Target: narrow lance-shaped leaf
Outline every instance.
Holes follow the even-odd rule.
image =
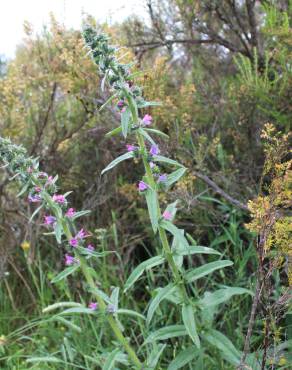
[[[55,283],[60,281],[64,279],[66,277],[70,275],[76,271],[79,267],[79,264],[75,264],[75,265],[68,267],[61,272],[51,280],[51,283]]]
[[[128,133],[130,123],[131,113],[130,109],[128,108],[126,108],[121,114],[121,124],[123,136],[126,138]]]
[[[117,348],[111,352],[108,356],[104,365],[103,364],[102,370],[113,370],[114,368],[115,363],[118,356],[120,352],[120,350],[121,349]]]
[[[218,331],[214,330],[210,330],[205,334],[203,335],[204,339],[212,346],[213,346],[217,347],[220,351],[223,357],[229,362],[234,365],[238,365],[240,363],[241,353],[236,349],[231,341],[224,335]]]
[[[118,164],[123,161],[127,159],[133,158],[134,157],[134,153],[132,152],[128,152],[118,157],[110,163],[107,167],[102,170],[101,175],[102,175],[106,172],[113,168]]]
[[[185,277],[188,283],[192,282],[209,274],[216,270],[229,266],[233,265],[233,262],[229,260],[219,260],[221,261],[217,261],[209,263],[208,263],[202,266],[191,270],[186,273]]]
[[[169,136],[163,132],[159,130],[150,128],[144,128],[143,130],[147,132],[155,134],[162,137],[166,139],[169,139]]]
[[[166,346],[166,344],[159,344],[155,345],[154,343],[154,347],[150,354],[148,358],[147,365],[147,369],[155,370],[159,361],[160,357]]]
[[[182,318],[186,329],[190,337],[194,343],[199,349],[200,347],[200,340],[197,331],[194,314],[193,308],[189,303],[188,305],[184,304],[182,308]]]
[[[169,187],[176,182],[185,174],[186,170],[186,168],[180,168],[175,171],[167,175],[167,179],[164,183],[165,186],[168,187]]]
[[[153,161],[155,162],[159,162],[168,164],[173,165],[179,167],[183,167],[184,169],[184,166],[183,165],[176,161],[171,159],[164,156],[158,155],[154,155],[153,157]]]
[[[150,322],[154,314],[158,307],[161,302],[176,290],[176,288],[174,284],[170,284],[160,290],[157,295],[153,298],[149,306],[147,314],[147,324],[149,325]]]
[[[195,346],[191,346],[180,352],[178,354],[175,358],[169,365],[167,369],[168,370],[177,370],[182,368],[193,360],[197,357],[199,353],[196,347]]]
[[[124,292],[130,288],[135,282],[143,273],[145,270],[159,265],[163,263],[165,259],[161,256],[155,256],[143,262],[136,267],[132,272],[127,280],[125,284]]]
[[[244,288],[236,287],[224,287],[224,288],[216,290],[217,291],[211,293],[209,292],[205,292],[204,298],[203,298],[199,301],[199,305],[203,307],[209,307],[217,305],[227,301],[234,295],[238,295],[247,294],[253,295],[253,293],[249,290]]]
[[[169,325],[171,326],[164,327],[150,334],[144,343],[144,345],[150,343],[154,341],[162,340],[166,340],[174,337],[178,337],[187,335],[187,332],[184,325]]]
[[[145,137],[147,141],[151,143],[152,145],[156,145],[156,143],[152,138],[144,129],[140,128],[139,127],[139,132]]]
[[[158,203],[157,194],[154,190],[149,188],[145,193],[146,201],[147,202],[148,210],[152,226],[154,233],[156,233],[158,228]]]

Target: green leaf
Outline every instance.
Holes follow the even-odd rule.
[[[70,275],[76,271],[79,267],[79,264],[75,264],[75,265],[68,267],[62,271],[56,276],[51,280],[51,283],[56,283],[62,280],[66,277]]]
[[[75,331],[79,333],[82,333],[82,329],[78,326],[70,321],[60,316],[55,316],[51,319],[54,320],[55,320],[70,328]]]
[[[116,309],[118,309],[119,299],[119,289],[120,289],[119,287],[115,287],[112,292],[110,298],[111,303],[115,306]]]
[[[154,341],[165,340],[175,337],[178,337],[187,335],[187,332],[184,325],[169,325],[171,326],[164,327],[150,334],[146,340],[145,339],[144,345],[150,343]]]
[[[173,224],[169,221],[165,220],[161,220],[160,222],[160,226],[171,233],[177,240],[180,245],[186,249],[190,247],[189,246],[187,239],[184,236],[184,231],[178,228]]]
[[[159,155],[156,155],[154,156],[153,157],[153,161],[156,162],[160,162],[172,165],[179,167],[183,167],[184,169],[184,166],[178,162],[169,158]]]
[[[162,106],[162,103],[158,102],[150,101],[149,102],[143,101],[144,102],[139,102],[138,104],[138,108],[143,108],[151,106]]]
[[[109,304],[113,304],[112,303],[109,296],[101,290],[96,287],[94,289],[92,288],[88,290],[95,295],[100,297],[106,302]]]
[[[189,363],[194,359],[195,359],[198,354],[197,348],[195,346],[191,346],[180,352],[179,353],[175,358],[169,365],[167,369],[168,370],[176,370],[180,369]]]
[[[203,335],[204,339],[208,341],[211,346],[214,346],[218,348],[221,353],[222,357],[226,359],[229,362],[234,365],[238,365],[240,363],[241,353],[237,350],[229,339],[224,335],[218,331],[214,330],[210,330],[205,334]]]
[[[194,269],[187,272],[185,276],[186,280],[190,283],[211,273],[216,270],[229,266],[233,265],[233,262],[229,260],[220,260],[222,261],[217,261],[209,263],[206,264],[200,267]]]
[[[76,307],[70,308],[59,313],[58,315],[78,314],[96,314],[96,311],[93,310],[89,308],[82,306],[84,307]]]
[[[147,365],[147,369],[155,370],[159,361],[159,359],[162,353],[166,346],[166,344],[157,344],[159,345],[154,345],[154,347],[150,354],[148,358]]]
[[[118,157],[110,163],[107,167],[102,170],[101,175],[102,175],[106,172],[113,168],[118,164],[123,161],[127,159],[133,158],[134,157],[134,153],[132,152],[128,152]]]
[[[23,186],[23,187],[17,195],[16,197],[18,198],[19,197],[25,193],[28,189],[30,186],[31,185],[29,181]]]
[[[109,98],[99,109],[99,111],[103,110],[118,94],[118,92],[116,93]]]
[[[180,168],[175,171],[167,175],[167,180],[164,182],[162,183],[167,187],[169,187],[176,182],[185,174],[186,170],[186,168]]]
[[[201,246],[191,246],[184,248],[184,247],[177,250],[174,249],[174,253],[178,255],[184,256],[196,254],[212,254],[221,255],[221,253],[212,248]]]
[[[111,352],[108,356],[104,365],[103,364],[102,370],[113,370],[114,368],[115,363],[118,356],[120,352],[120,350],[121,349],[117,348]]]
[[[131,112],[129,108],[125,108],[127,109],[121,113],[121,124],[123,136],[126,138],[128,133],[130,121],[131,116]]]
[[[163,299],[167,298],[167,296],[173,293],[176,289],[175,285],[174,284],[170,284],[159,290],[158,294],[153,298],[149,306],[147,314],[147,324],[149,325],[150,322],[156,310]]]
[[[236,287],[224,287],[226,288],[219,289],[214,292],[210,293],[211,292],[205,292],[204,298],[199,301],[199,305],[207,307],[214,306],[222,303],[227,301],[234,295],[248,294],[253,295],[253,293],[249,290],[244,288]]]
[[[26,360],[27,363],[32,363],[37,362],[37,363],[41,362],[52,363],[63,363],[63,361],[54,356],[44,356],[42,357],[31,357],[27,359]]]
[[[118,309],[117,312],[117,314],[119,314],[131,316],[137,317],[143,319],[141,320],[146,320],[145,316],[135,311],[126,309]]]
[[[172,216],[170,221],[173,221],[175,217],[177,210],[177,205],[179,201],[177,199],[176,201],[168,205],[167,206],[165,210],[167,212],[171,213]]]
[[[197,332],[195,320],[194,313],[192,305],[188,304],[189,305],[184,304],[182,308],[182,318],[186,329],[190,337],[194,343],[197,347],[198,348],[200,348],[200,340]]]
[[[105,134],[105,138],[106,136],[107,138],[113,136],[114,136],[122,132],[122,127],[120,126],[116,128]]]
[[[68,302],[59,302],[48,306],[41,311],[44,313],[46,313],[54,310],[59,308],[68,307],[83,307],[83,305],[79,303],[75,302],[70,302],[66,301]]]
[[[82,210],[84,211],[79,211],[74,214],[71,218],[73,220],[74,220],[90,213],[92,212],[89,210]]]
[[[132,272],[128,278],[125,284],[124,292],[126,292],[135,282],[143,273],[146,270],[150,269],[163,263],[164,261],[164,257],[160,256],[155,256],[143,262],[136,267]]]
[[[55,224],[54,232],[56,239],[59,245],[60,243],[61,245],[61,241],[63,230],[61,223],[62,222],[57,221],[56,226]]]
[[[145,131],[155,134],[156,134],[166,139],[169,139],[169,136],[163,132],[159,130],[150,128],[144,128],[144,132]]]
[[[157,192],[150,188],[145,192],[146,203],[147,201],[148,210],[151,222],[151,223],[154,233],[156,233],[158,228],[158,205]]]
[[[152,138],[144,129],[140,128],[139,128],[138,132],[139,131],[146,139],[147,140],[153,145],[156,145],[156,143]]]

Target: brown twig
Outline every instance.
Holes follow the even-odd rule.
[[[193,174],[197,177],[204,181],[207,184],[217,193],[227,200],[232,204],[239,208],[244,209],[242,210],[248,211],[248,207],[244,204],[239,201],[228,194],[223,190],[212,180],[207,176],[197,171],[193,171]]]

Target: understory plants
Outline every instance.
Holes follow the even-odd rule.
[[[228,286],[219,283],[227,275],[231,276],[238,271],[232,271],[233,261],[227,259],[214,247],[199,246],[191,235],[174,224],[179,208],[179,199],[162,208],[161,199],[165,193],[171,192],[174,185],[188,170],[174,159],[164,156],[157,140],[167,140],[167,135],[155,128],[155,119],[148,112],[160,103],[144,100],[141,87],[134,83],[140,72],[131,72],[132,65],[121,63],[123,55],[109,44],[109,38],[89,26],[83,32],[86,47],[103,77],[101,88],[111,95],[102,108],[112,104],[120,119],[120,126],[108,133],[107,137],[119,136],[127,141],[123,154],[112,161],[102,172],[102,177],[125,159],[131,161],[134,173],[143,171],[142,177],[137,179],[137,192],[145,200],[157,253],[136,266],[129,274],[125,282],[119,281],[119,286],[107,286],[99,269],[98,261],[105,258],[111,251],[98,249],[98,245],[93,245],[93,233],[83,227],[79,219],[89,212],[85,210],[77,211],[69,204],[70,191],[62,195],[57,184],[58,176],[54,177],[40,170],[38,160],[29,156],[23,147],[15,145],[8,139],[0,138],[0,158],[13,178],[23,185],[18,197],[26,194],[28,202],[36,206],[30,222],[39,214],[43,214],[42,226],[47,229],[46,234],[54,235],[63,256],[63,270],[51,279],[51,283],[57,284],[70,278],[80,281],[86,294],[77,301],[72,300],[53,302],[42,310],[44,315],[51,315],[77,331],[75,316],[90,317],[90,325],[104,334],[96,343],[99,355],[86,355],[86,365],[74,365],[74,353],[66,348],[70,362],[65,366],[96,369],[169,369],[227,369],[241,365],[247,368],[260,369],[261,352],[244,354],[234,344],[236,338],[228,338],[224,332],[224,325],[217,325],[215,319],[219,306],[235,296],[253,296],[253,291],[239,286]],[[32,356],[26,361],[45,367],[55,363],[63,364],[64,360],[52,354],[45,356]],[[141,294],[147,291],[148,303],[143,307],[137,302],[140,298],[134,295],[133,289],[138,283]],[[216,289],[210,291],[205,289],[213,272],[217,282]],[[105,340],[108,344],[105,357],[102,351],[102,344]],[[132,306],[123,306],[120,302],[132,302]],[[131,324],[125,323],[124,317],[131,317]],[[86,336],[86,332],[80,331],[79,336]],[[142,280],[146,274],[149,280]],[[124,300],[125,295],[132,299]],[[115,261],[119,263],[118,256]]]

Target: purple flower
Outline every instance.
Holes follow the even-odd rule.
[[[124,113],[126,111],[126,107],[124,107],[121,109],[121,113]]]
[[[28,197],[28,201],[31,203],[37,203],[41,202],[41,196],[37,195],[29,195]]]
[[[69,266],[75,263],[76,261],[74,257],[68,254],[65,254],[65,265],[68,266]]]
[[[127,144],[126,147],[128,152],[131,152],[136,150],[138,148],[136,146],[129,144]]]
[[[69,216],[69,218],[74,216],[76,212],[75,212],[74,208],[69,208],[65,214],[68,218]]]
[[[119,100],[117,104],[118,108],[123,108],[124,104],[125,104],[123,100],[120,100],[120,102]]]
[[[95,249],[93,245],[89,244],[90,245],[87,245],[86,249],[89,251],[94,251],[94,249]]]
[[[143,117],[142,121],[145,126],[151,125],[152,121],[152,116],[148,114],[147,114]]]
[[[44,216],[44,224],[46,225],[50,225],[54,223],[55,223],[56,219],[54,216],[48,215],[49,216]]]
[[[170,212],[166,210],[165,210],[162,216],[163,216],[164,219],[170,221],[172,219],[172,215],[171,212]]]
[[[143,181],[139,181],[138,186],[139,191],[144,191],[148,189],[148,184],[147,184]]]
[[[61,204],[64,204],[66,201],[65,197],[63,196],[65,195],[62,195],[54,194],[52,198],[54,202]]]
[[[69,240],[69,244],[73,247],[74,247],[74,248],[78,246],[78,239],[77,238],[73,238]]]
[[[159,175],[158,180],[158,182],[166,182],[167,180],[167,175],[165,174],[161,174],[163,175]]]
[[[39,193],[40,192],[42,191],[41,187],[37,186],[34,188],[35,191]]]
[[[158,155],[160,151],[157,145],[152,145],[150,149],[150,154],[153,155]]]

